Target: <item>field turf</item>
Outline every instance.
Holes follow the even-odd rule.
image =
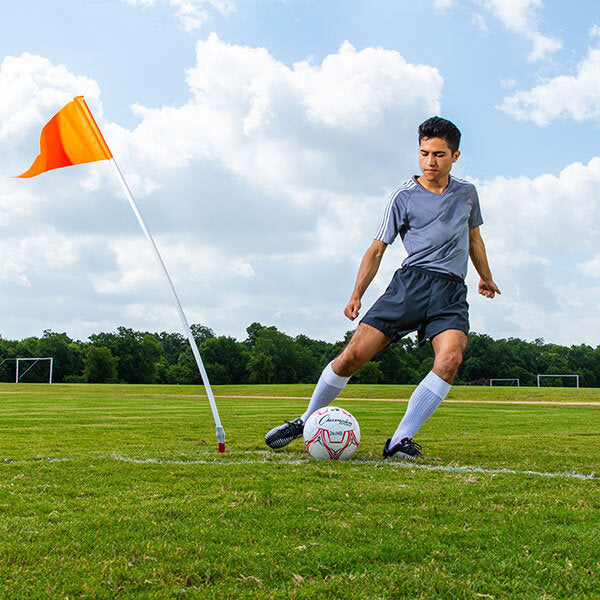
[[[600,406],[573,402],[600,403],[600,389],[454,388],[444,403],[416,436],[427,456],[413,464],[380,461],[383,442],[393,431],[407,404],[390,400],[409,397],[410,386],[349,386],[335,404],[350,410],[361,424],[362,440],[354,460],[340,463],[309,461],[299,439],[281,451],[267,451],[263,438],[268,428],[303,411],[312,386],[216,386],[215,392],[227,438],[227,453],[218,456],[212,416],[201,388],[190,386],[126,386],[0,384],[0,599],[68,598],[351,599],[519,599],[600,598]]]

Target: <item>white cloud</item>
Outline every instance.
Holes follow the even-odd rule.
[[[528,57],[529,61],[537,61],[562,48],[562,43],[559,39],[548,37],[540,33],[538,29],[540,19],[538,11],[543,5],[542,0],[478,0],[500,20],[507,29],[530,40],[534,46]]]
[[[600,119],[600,49],[590,49],[584,60],[578,65],[576,75],[561,75],[550,80],[527,91],[519,91],[504,99],[503,103],[499,108],[520,120],[529,120],[541,126],[545,126],[558,117],[568,116],[579,122],[592,119]]]
[[[577,264],[577,268],[585,275],[591,277],[600,277],[600,253],[596,253],[590,260]]]
[[[245,278],[250,278],[255,276],[255,272],[254,268],[251,263],[242,258],[238,258],[230,261],[229,267],[232,272],[241,276]]]
[[[325,202],[327,194],[364,192],[381,183],[382,170],[389,173],[398,162],[412,157],[416,126],[420,120],[439,112],[442,79],[436,69],[428,66],[410,64],[397,52],[375,47],[357,51],[347,42],[335,53],[325,58],[320,66],[304,61],[296,63],[291,68],[276,60],[264,49],[225,44],[213,34],[197,44],[197,65],[187,71],[192,98],[181,108],[164,107],[159,109],[133,107],[143,121],[128,140],[139,154],[159,167],[185,166],[195,159],[215,161],[255,186],[279,195],[284,194],[301,203]]]
[[[502,223],[502,230],[515,235],[515,249],[538,248],[548,252],[571,252],[575,255],[592,247],[600,238],[600,226],[595,226],[595,216],[600,210],[600,198],[596,192],[600,179],[600,158],[595,157],[586,165],[575,163],[564,168],[559,175],[546,174],[533,179],[525,177],[511,178],[498,177],[481,185],[486,196],[486,209],[490,222]],[[511,215],[510,222],[505,222],[503,215]],[[580,234],[584,229],[586,233],[585,241]],[[527,224],[526,230],[522,224]]]
[[[229,45],[212,36],[197,44],[197,62],[188,72],[189,100],[180,107],[134,107],[141,123],[132,131],[102,120],[101,128],[132,186],[177,288],[190,321],[206,323],[218,332],[241,337],[252,320],[276,325],[291,334],[303,332],[321,339],[337,339],[353,325],[341,316],[355,278],[357,265],[377,226],[387,193],[415,168],[416,124],[440,109],[442,80],[435,68],[408,63],[400,54],[376,47],[357,51],[347,43],[317,65],[306,61],[287,67],[264,49]],[[178,330],[177,316],[151,253],[106,164],[97,164],[51,172],[29,181],[0,179],[0,275],[4,291],[0,304],[6,316],[1,335],[20,337],[51,328],[82,338],[91,332],[126,325],[140,329]],[[477,297],[475,273],[470,272],[473,328],[497,336],[541,337],[560,342],[600,343],[600,296],[585,277],[599,273],[600,226],[593,225],[600,210],[600,157],[585,164],[571,164],[560,173],[478,182],[485,222],[482,229],[494,275],[504,294],[491,302]],[[102,114],[96,83],[26,54],[11,65],[12,78],[0,69],[0,97],[6,105],[3,122],[19,112],[31,97],[53,99],[29,119],[11,145],[0,145],[0,162],[9,175],[31,161],[37,149],[40,125],[79,90],[78,81],[96,91],[96,110]],[[386,285],[405,254],[399,241],[386,252],[382,267],[363,301],[365,309]],[[30,69],[27,86],[11,85]]]
[[[229,0],[168,0],[169,5],[174,9],[177,18],[183,30],[187,32],[191,32],[203,26],[211,20],[211,11],[215,11],[223,16],[227,16],[236,11],[235,4]],[[152,6],[162,0],[121,0],[132,6],[141,6],[145,8]]]
[[[477,12],[472,15],[472,22],[482,33],[485,36],[489,35],[489,29],[485,20],[480,13]]]
[[[434,7],[439,10],[445,10],[455,5],[456,4],[456,0],[434,0]]]
[[[22,286],[31,287],[31,278],[41,271],[54,272],[60,271],[73,265],[77,259],[76,244],[68,237],[60,234],[52,227],[45,225],[36,226],[35,235],[27,235],[19,239],[13,239],[5,240],[0,243],[0,279],[12,281]]]
[[[498,17],[508,29],[523,34],[535,29],[537,21],[535,10],[541,7],[543,1],[539,0],[484,0],[484,5]]]
[[[532,49],[528,56],[528,61],[539,61],[562,48],[562,43],[560,39],[543,35],[539,30],[540,19],[539,11],[543,6],[542,0],[470,0],[469,4],[481,7],[490,12],[504,25],[506,29],[532,42]],[[481,12],[475,11],[472,15],[471,22],[485,35],[489,35],[489,28]],[[434,7],[439,10],[445,10],[458,3],[454,0],[434,0]]]
[[[191,321],[200,320],[219,331],[241,337],[252,320],[272,323],[277,313],[280,328],[334,339],[349,326],[340,312],[350,292],[338,284],[354,280],[356,263],[377,226],[387,190],[400,184],[398,172],[410,173],[416,146],[416,125],[431,114],[439,113],[442,79],[435,68],[408,63],[399,53],[375,47],[357,51],[348,42],[318,65],[305,61],[287,67],[263,49],[229,45],[212,36],[197,45],[197,64],[188,71],[189,101],[179,107],[148,108],[134,105],[141,124],[132,131],[100,118],[100,125],[129,182],[165,260]],[[178,329],[176,312],[168,310],[171,300],[140,231],[107,164],[97,163],[50,172],[32,180],[0,180],[0,231],[9,252],[0,275],[10,288],[0,304],[11,319],[4,322],[2,334],[22,336],[47,327],[66,329],[75,337],[124,324],[139,328]],[[84,87],[97,117],[102,114],[97,84],[39,57],[24,56],[5,61],[0,97],[6,104],[3,123],[15,117],[31,97],[47,99],[34,116],[21,121],[18,144],[0,146],[1,163],[9,175],[23,171],[36,155],[40,129],[46,120]],[[12,85],[18,76],[29,82],[27,87]],[[308,323],[295,322],[301,312],[309,317]],[[381,273],[391,272],[393,265],[387,262]],[[44,312],[38,308],[39,297],[43,297]],[[385,284],[376,281],[372,294]]]
[[[25,273],[26,269],[26,265],[22,263],[18,263],[7,253],[2,253],[3,257],[0,262],[0,281],[14,282],[23,286],[31,287],[31,284]]]
[[[600,25],[596,24],[592,25],[589,30],[589,35],[592,37],[596,36],[600,36]]]
[[[485,222],[482,229],[495,279],[503,292],[497,301],[489,302],[473,297],[471,302],[477,322],[497,331],[497,335],[521,337],[529,339],[540,337],[563,343],[587,342],[596,346],[600,341],[597,328],[600,324],[600,298],[584,276],[599,274],[597,249],[600,243],[600,226],[595,226],[595,216],[600,210],[600,199],[596,191],[600,183],[600,156],[586,164],[574,163],[563,169],[559,175],[547,174],[533,179],[525,177],[511,178],[498,177],[478,184]],[[471,287],[476,286],[476,275],[470,272]],[[591,320],[596,327],[590,328]]]
[[[72,75],[64,65],[53,65],[48,59],[28,53],[24,53],[19,57],[5,57],[0,66],[0,144],[13,144],[22,140],[25,133],[31,131],[32,127],[44,124],[48,119],[48,111],[57,110],[77,95],[83,94],[98,118],[102,117],[102,111],[98,101],[100,93],[99,87],[95,81],[87,77]],[[18,105],[13,101],[18,98]]]
[[[171,5],[176,9],[178,18],[184,30],[190,32],[199,28],[210,20],[210,14],[206,7],[210,7],[220,13],[221,15],[226,16],[235,11],[235,7],[233,3],[227,0],[170,0]]]
[[[546,58],[547,55],[556,52],[562,48],[562,42],[555,38],[550,38],[541,34],[538,32],[534,32],[530,37],[533,44],[533,48],[532,51],[528,57],[528,60],[533,61],[537,61]]]

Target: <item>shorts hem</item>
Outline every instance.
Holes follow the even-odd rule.
[[[393,342],[396,341],[402,337],[397,334],[389,324],[382,320],[367,315],[362,319],[361,319],[360,323],[364,323],[378,330],[385,335],[390,338]]]
[[[431,333],[430,331],[424,332],[423,337],[419,336],[419,345],[423,345],[426,341],[431,339],[441,333],[448,330],[456,330],[464,332],[467,337],[469,336],[469,327],[462,326],[458,326],[455,324],[449,324],[440,328],[434,328]]]

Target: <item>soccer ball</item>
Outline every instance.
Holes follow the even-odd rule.
[[[360,429],[357,421],[348,411],[334,406],[330,406],[313,412],[305,423],[303,435],[305,447],[311,456],[318,460],[347,460],[356,452],[360,439]]]

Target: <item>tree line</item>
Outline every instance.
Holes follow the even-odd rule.
[[[116,332],[91,334],[87,341],[75,341],[66,334],[45,330],[41,338],[31,337],[19,341],[0,339],[0,381],[15,381],[15,357],[53,357],[53,381],[59,383],[135,383],[158,384],[201,384],[201,379],[187,339],[179,333],[150,333],[120,326]],[[311,339],[305,335],[290,336],[273,327],[254,322],[246,329],[247,337],[241,342],[229,336],[218,336],[208,327],[196,324],[191,327],[212,384],[314,383],[327,363],[339,353],[353,332],[347,332],[344,339],[333,343]],[[494,340],[490,335],[472,333],[455,384],[486,384],[492,378],[518,378],[521,385],[536,385],[537,373],[579,374],[581,387],[600,387],[600,348],[583,344],[570,347],[547,343],[542,338],[530,342],[515,338]],[[413,338],[406,338],[380,352],[353,377],[352,382],[375,384],[417,384],[433,366],[433,355],[430,343],[420,347]],[[26,373],[22,382],[48,382],[48,364],[41,362]],[[573,385],[567,380],[545,380],[544,385]]]

